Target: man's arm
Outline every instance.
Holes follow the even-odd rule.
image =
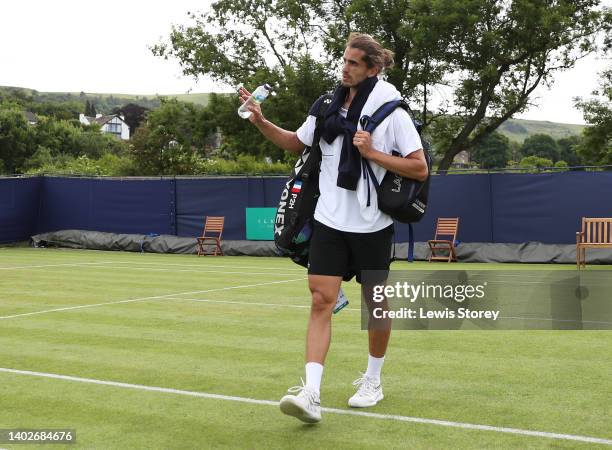
[[[281,128],[266,119],[263,115],[259,104],[252,103],[247,107],[252,113],[248,120],[254,124],[265,137],[275,145],[293,154],[300,155],[306,146],[298,138],[296,132],[289,131]],[[239,92],[241,103],[244,103],[251,94],[242,87]]]
[[[423,181],[427,178],[428,170],[423,150],[419,149],[402,158],[390,155],[372,148],[371,137],[370,133],[363,131],[357,131],[354,137],[353,142],[363,157],[401,176],[421,181]]]
[[[418,181],[425,181],[428,174],[428,169],[423,150],[421,149],[413,152],[403,158],[394,156],[378,151],[374,151],[369,159],[371,161],[379,165],[392,172],[404,177],[414,179]]]

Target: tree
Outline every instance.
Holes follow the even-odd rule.
[[[527,156],[520,161],[519,166],[523,168],[535,168],[539,170],[544,168],[548,168],[553,167],[553,162],[549,159],[544,158],[537,156]]]
[[[144,175],[195,174],[195,160],[200,156],[204,156],[207,137],[215,130],[206,126],[210,120],[209,113],[196,105],[179,101],[175,99],[163,99],[160,107],[148,114],[146,123],[138,128],[133,136],[131,149],[138,173]]]
[[[484,169],[497,168],[505,168],[511,156],[510,142],[508,138],[500,133],[494,132],[479,142],[471,151],[471,159],[479,164],[479,167]]]
[[[92,126],[84,126],[75,121],[58,120],[52,117],[42,117],[33,131],[33,139],[35,147],[43,147],[49,150],[54,157],[61,155],[69,155],[74,157],[85,156],[94,159],[101,158],[105,153],[122,154],[126,152],[127,144],[111,135],[100,132],[100,128],[97,124]]]
[[[36,147],[43,147],[49,149],[53,155],[65,154],[74,156],[78,156],[82,150],[79,144],[79,136],[82,131],[80,126],[75,126],[67,121],[61,120],[57,120],[52,117],[42,117],[39,121],[36,128],[34,138]]]
[[[190,15],[195,24],[173,28],[169,41],[152,47],[154,53],[165,58],[174,57],[180,61],[186,75],[206,74],[217,80],[236,85],[240,81],[254,86],[265,79],[275,81],[297,103],[309,104],[321,91],[313,93],[307,84],[292,88],[283,81],[290,70],[310,56],[312,72],[323,74],[319,84],[331,87],[349,30],[358,30],[372,34],[395,52],[396,67],[388,73],[388,80],[421,109],[421,119],[435,138],[443,156],[439,167],[443,171],[449,167],[455,155],[476,145],[509,118],[528,107],[530,94],[539,84],[551,84],[554,72],[572,67],[577,59],[595,50],[595,36],[610,30],[612,22],[609,11],[598,11],[599,0],[550,0],[545,2],[530,0],[448,0],[442,1],[420,0],[311,0],[299,2],[291,0],[217,0],[208,13]],[[448,103],[436,106],[432,100],[433,93],[442,87],[450,88]],[[293,114],[287,118],[281,117],[280,125],[289,128],[295,119]],[[321,47],[326,51],[319,56]]]
[[[558,154],[560,160],[567,162],[568,166],[578,166],[582,165],[582,161],[580,157],[577,153],[577,149],[582,141],[581,137],[575,135],[557,140]]]
[[[612,67],[601,73],[601,84],[600,89],[595,91],[593,95],[600,95],[600,98],[587,101],[577,98],[576,105],[583,110],[584,118],[589,125],[583,132],[583,138],[582,142],[577,149],[578,154],[584,159],[587,164],[602,165],[612,165]]]
[[[130,129],[131,134],[133,134],[145,118],[146,114],[150,109],[141,106],[133,103],[129,103],[120,108],[116,108],[111,112],[114,114],[119,114],[123,116],[125,121],[128,125]]]
[[[76,101],[59,102],[50,100],[43,102],[34,101],[30,105],[26,106],[33,112],[42,116],[53,116],[55,119],[68,121],[73,120],[77,120],[82,110],[82,104]]]
[[[11,174],[18,173],[25,160],[33,153],[33,132],[23,112],[15,107],[2,107],[0,110],[0,159],[4,173]]]
[[[295,68],[291,67],[287,68],[283,77],[275,76],[275,95],[268,99],[264,105],[266,117],[285,128],[295,130],[303,123],[305,115],[316,98],[322,93],[330,89],[331,83],[327,83],[323,73],[316,71],[322,69],[307,56],[302,61],[298,62]],[[239,118],[237,111],[239,104],[236,96],[218,95],[213,94],[210,99],[208,107],[215,128],[219,129],[223,136],[223,144],[222,149],[223,155],[234,157],[239,154],[251,154],[262,158],[266,156],[276,161],[281,160],[294,159],[294,157],[275,146],[258,133],[254,133],[252,125],[247,121]],[[253,85],[262,83],[268,78],[262,73]]]
[[[533,156],[548,159],[555,163],[559,158],[559,150],[555,141],[552,137],[546,134],[535,134],[525,139],[525,140],[521,148],[522,155],[526,157]]]
[[[96,109],[94,105],[93,101],[86,100],[85,109],[85,116],[92,117],[96,117],[97,113]]]

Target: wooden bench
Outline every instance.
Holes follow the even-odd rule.
[[[612,248],[612,218],[582,218],[582,231],[576,233],[576,260],[578,268],[586,267],[586,248]]]

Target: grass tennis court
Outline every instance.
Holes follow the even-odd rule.
[[[0,428],[69,428],[77,430],[77,448],[425,448],[589,448],[612,443],[612,358],[612,332],[602,331],[394,331],[383,373],[385,400],[367,411],[380,416],[347,415],[346,399],[354,392],[351,383],[367,363],[367,333],[360,330],[359,291],[354,281],[343,286],[352,304],[333,319],[333,339],[323,378],[322,406],[337,410],[325,412],[321,424],[310,427],[280,413],[276,405],[252,400],[276,401],[303,376],[303,351],[309,301],[305,270],[282,258],[214,257],[0,247]],[[523,435],[524,430],[600,439],[599,443],[560,437]],[[431,268],[427,263],[395,263],[392,269]],[[504,264],[503,269],[536,270],[543,266]],[[0,444],[0,448],[37,448],[41,446]],[[460,428],[461,424],[484,425],[494,429]],[[469,264],[469,268],[491,268],[497,265]],[[49,378],[49,374],[67,376],[73,379]],[[423,423],[422,418],[449,422]],[[568,264],[558,270],[576,270]],[[588,270],[610,270],[607,266]]]

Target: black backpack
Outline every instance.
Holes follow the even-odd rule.
[[[401,176],[387,170],[382,182],[379,183],[368,161],[364,161],[369,175],[376,189],[379,209],[390,216],[396,221],[409,224],[419,222],[424,215],[427,207],[430,181],[431,165],[431,158],[428,151],[428,144],[423,140],[423,149],[428,168],[428,175],[425,181],[419,181]],[[360,120],[363,130],[372,133],[378,125],[398,107],[405,109],[411,117],[419,135],[421,135],[421,123],[415,120],[411,110],[406,102],[402,100],[386,102],[370,116],[363,116]],[[393,156],[402,156],[397,152],[393,151]]]
[[[275,219],[274,230],[274,239],[276,247],[281,255],[288,256],[297,264],[307,267],[308,261],[308,254],[312,230],[314,213],[319,196],[319,178],[321,159],[321,151],[319,145],[321,131],[322,117],[333,97],[330,93],[320,97],[311,107],[308,115],[314,115],[317,119],[312,145],[305,148],[295,165],[291,175],[283,187]]]

